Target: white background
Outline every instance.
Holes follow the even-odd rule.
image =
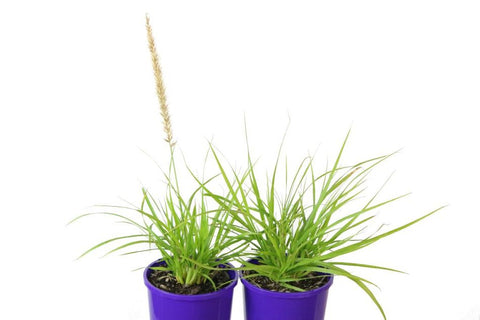
[[[93,204],[122,204],[120,198],[139,203],[141,186],[160,186],[160,173],[143,151],[162,163],[166,156],[144,28],[144,13],[149,12],[164,70],[175,138],[193,167],[201,164],[207,141],[212,139],[232,162],[244,161],[243,119],[246,115],[255,154],[270,162],[290,116],[291,124],[287,144],[288,155],[294,160],[318,149],[318,159],[332,159],[349,127],[353,129],[345,160],[349,162],[403,149],[379,171],[379,181],[395,172],[386,192],[389,196],[411,191],[409,198],[379,212],[381,221],[394,226],[448,203],[449,207],[416,226],[348,258],[352,261],[373,263],[402,269],[410,275],[376,272],[360,273],[382,287],[375,291],[391,320],[417,319],[460,320],[478,319],[480,315],[479,208],[479,131],[477,110],[480,104],[480,2],[463,0],[345,1],[85,1],[0,1],[0,265],[1,319],[147,319],[146,293],[140,271],[130,272],[158,257],[154,255],[99,258],[100,252],[75,262],[82,250],[116,233],[119,227],[107,219],[89,219],[67,227],[66,223],[78,214],[88,212]],[[350,281],[337,278],[330,292],[326,320],[382,319],[368,297]],[[241,285],[236,286],[232,319],[243,319]]]

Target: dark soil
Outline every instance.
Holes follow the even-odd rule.
[[[177,282],[176,278],[175,278],[171,272],[156,270],[152,270],[148,278],[151,284],[160,289],[171,293],[178,294],[193,295],[209,293],[216,291],[211,282],[207,280],[204,284],[196,285],[185,286]],[[231,280],[227,271],[221,270],[215,270],[210,273],[210,277],[216,285],[217,290],[228,285]]]
[[[265,276],[253,276],[251,275],[258,274],[254,271],[248,270],[244,271],[244,275],[248,275],[252,276],[246,279],[250,283],[260,288],[271,291],[282,292],[299,292],[292,289],[287,288],[269,278]],[[313,272],[308,274],[306,279],[301,280],[297,281],[288,282],[288,284],[302,289],[308,291],[316,289],[322,286],[328,282],[328,276],[320,276]]]

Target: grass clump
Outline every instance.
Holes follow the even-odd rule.
[[[350,267],[372,268],[393,271],[397,270],[374,265],[343,261],[343,256],[369,246],[426,218],[439,210],[439,208],[410,222],[391,230],[364,235],[365,230],[375,216],[374,211],[404,197],[404,195],[381,201],[377,201],[381,188],[372,196],[365,198],[366,178],[375,168],[392,155],[386,155],[366,160],[351,166],[341,166],[341,160],[349,135],[347,134],[332,167],[319,174],[314,169],[312,156],[305,158],[295,170],[292,178],[288,179],[288,165],[285,164],[285,180],[279,180],[281,146],[271,175],[269,175],[266,183],[261,183],[247,143],[247,170],[240,175],[221,159],[215,148],[211,147],[212,152],[225,183],[230,193],[225,197],[206,191],[231,215],[235,222],[234,230],[251,244],[251,251],[242,258],[243,269],[251,271],[247,277],[262,276],[268,277],[291,291],[303,291],[292,283],[305,279],[313,272],[320,276],[324,274],[347,277],[359,286],[372,300],[385,318],[385,313],[370,287],[373,283],[347,270]],[[279,185],[284,183],[283,195],[279,190]],[[257,259],[259,264],[250,263],[249,259]]]
[[[200,179],[186,166],[196,187],[193,191],[186,196],[181,192],[175,159],[175,145],[160,64],[148,16],[146,22],[148,42],[156,85],[156,91],[160,107],[164,130],[170,153],[170,162],[168,170],[164,175],[166,183],[166,194],[158,200],[146,189],[142,188],[142,200],[140,206],[101,206],[108,209],[101,212],[87,213],[76,218],[72,222],[84,217],[94,215],[105,215],[115,218],[135,228],[135,233],[125,235],[108,239],[92,247],[82,254],[81,257],[93,251],[107,246],[114,245],[107,253],[120,252],[124,254],[131,254],[149,251],[158,251],[165,265],[151,268],[171,272],[178,282],[184,286],[198,285],[209,281],[216,287],[210,276],[211,272],[218,269],[219,265],[225,265],[237,257],[242,248],[242,242],[230,232],[234,221],[224,206],[220,206],[206,197],[204,189],[215,177],[206,180]],[[207,202],[213,203],[215,208],[210,210]]]

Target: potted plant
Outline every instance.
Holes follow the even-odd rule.
[[[157,200],[147,189],[142,189],[142,200],[140,206],[107,206],[109,210],[81,215],[71,222],[90,215],[107,215],[119,219],[135,228],[135,232],[106,240],[92,247],[80,256],[108,245],[117,244],[107,254],[124,250],[128,250],[126,254],[157,250],[160,258],[146,267],[143,274],[144,282],[148,289],[150,319],[211,320],[229,320],[230,316],[233,290],[237,282],[237,273],[229,262],[235,259],[242,249],[242,241],[230,232],[233,220],[222,205],[210,210],[203,186],[208,184],[213,179],[201,180],[187,168],[196,187],[194,191],[186,196],[181,192],[175,160],[175,147],[159,61],[148,17],[146,17],[146,26],[161,114],[169,150],[170,163],[168,171],[164,175],[166,182],[166,192],[163,199]],[[139,245],[148,246],[142,249],[134,248]]]
[[[375,215],[374,210],[387,205],[403,197],[399,196],[382,201],[377,200],[382,187],[364,201],[366,177],[380,164],[392,155],[387,155],[365,160],[351,166],[341,166],[341,160],[348,138],[348,133],[332,167],[319,175],[314,169],[313,158],[306,156],[290,177],[286,163],[284,176],[279,180],[279,168],[282,143],[271,175],[263,184],[257,175],[255,164],[250,154],[247,136],[247,170],[242,174],[237,173],[221,160],[214,148],[211,149],[225,183],[231,191],[227,197],[217,195],[205,186],[206,192],[225,208],[236,222],[233,228],[251,244],[251,251],[242,257],[241,280],[244,286],[246,320],[288,320],[292,319],[313,320],[324,320],[328,290],[335,276],[344,276],[356,283],[374,302],[385,319],[385,313],[370,287],[373,283],[346,269],[350,267],[371,268],[399,272],[389,268],[342,260],[343,255],[359,250],[412,225],[437,212],[440,208],[401,226],[385,232],[378,231],[363,235],[364,228],[368,227]],[[279,191],[279,181],[286,187]]]

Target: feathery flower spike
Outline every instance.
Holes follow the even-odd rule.
[[[146,15],[146,25],[149,49],[151,56],[153,70],[156,83],[156,89],[157,95],[160,105],[160,112],[163,119],[164,131],[166,135],[165,141],[173,148],[175,144],[173,138],[170,118],[163,80],[162,73],[156,48],[148,15]]]

